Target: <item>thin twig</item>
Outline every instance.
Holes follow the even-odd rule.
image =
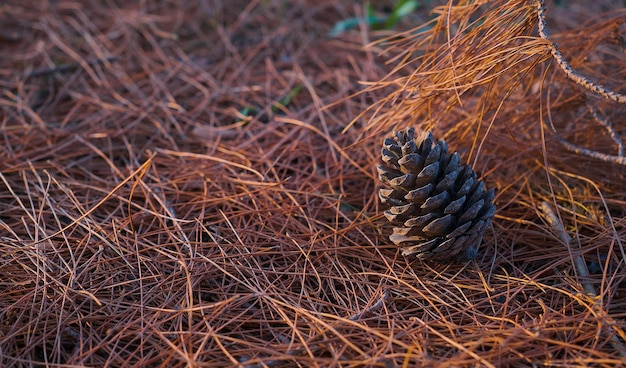
[[[562,242],[570,249],[572,241],[569,235],[561,222],[548,202],[543,201],[540,206],[544,216],[548,223],[559,236]],[[581,282],[585,292],[591,295],[596,296],[595,288],[587,281],[589,277],[589,272],[583,257],[579,255],[574,257],[573,261],[577,271],[582,280]]]
[[[551,206],[548,202],[544,201],[540,204],[540,208],[546,220],[553,230],[558,234],[560,238],[569,249],[572,243],[571,238],[565,229],[562,222],[555,213]],[[581,279],[582,286],[585,291],[594,301],[594,305],[599,311],[603,312],[602,307],[598,303],[597,294],[594,287],[589,281],[589,271],[582,255],[578,255],[573,258],[574,265]],[[611,346],[619,352],[621,356],[626,356],[626,347],[619,338],[619,337],[612,332],[610,339]],[[619,328],[609,320],[607,322],[610,326],[612,331]]]
[[[556,137],[560,144],[561,144],[568,150],[577,154],[581,154],[587,156],[601,160],[605,162],[614,163],[622,165],[626,165],[626,157],[622,156],[618,156],[610,155],[588,149],[575,145],[567,141],[560,137]]]
[[[548,42],[551,53],[560,67],[571,80],[587,89],[599,94],[610,100],[620,103],[626,103],[626,95],[615,92],[590,80],[576,71],[567,61],[560,51],[558,49],[558,45],[550,39],[547,29],[544,0],[537,0],[538,29],[540,37]]]
[[[604,126],[610,136],[618,147],[618,157],[624,157],[624,146],[623,142],[620,138],[613,125],[611,121],[601,116],[600,115],[597,109],[589,104],[587,104],[588,111],[591,113],[594,118],[600,125]]]
[[[626,157],[624,157],[624,145],[610,120],[603,118],[598,112],[596,108],[588,104],[587,106],[589,111],[597,122],[605,128],[612,139],[618,145],[618,156],[611,155],[584,148],[569,142],[559,136],[557,139],[561,145],[568,150],[575,153],[598,159],[605,162],[614,163],[622,165],[626,165]]]

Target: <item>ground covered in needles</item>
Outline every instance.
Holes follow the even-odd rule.
[[[618,366],[626,355],[626,257],[623,242],[626,237],[624,81],[626,68],[626,9],[615,1],[534,1],[426,1],[391,28],[358,26],[333,33],[336,23],[365,15],[364,1],[72,1],[7,1],[0,2],[0,317],[0,366],[206,366],[279,367],[350,366]],[[411,126],[431,131],[478,172],[488,188],[494,188],[497,211],[474,260],[458,263],[436,263],[403,256],[388,238],[392,231],[379,202],[377,170],[383,139],[394,130]],[[373,11],[381,17],[393,10],[395,1],[374,3]]]

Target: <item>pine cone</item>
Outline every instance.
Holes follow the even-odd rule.
[[[471,259],[475,257],[484,232],[489,227],[496,208],[493,203],[494,189],[486,190],[484,184],[470,166],[460,165],[460,157],[457,153],[449,154],[447,144],[443,141],[434,142],[432,134],[424,131],[416,138],[414,128],[409,128],[403,131],[395,132],[392,138],[385,139],[382,154],[383,165],[378,166],[379,179],[391,189],[380,189],[379,196],[383,204],[391,207],[384,213],[388,220],[400,226],[394,228],[389,240],[403,248],[403,255],[416,254],[419,259],[443,261]]]

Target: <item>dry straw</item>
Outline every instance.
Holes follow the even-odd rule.
[[[0,131],[2,138],[0,170],[0,366],[242,366],[246,367],[339,366],[614,366],[623,362],[626,303],[624,288],[624,166],[602,156],[623,157],[624,106],[580,85],[573,74],[618,96],[624,95],[623,12],[595,13],[611,1],[549,3],[545,12],[536,1],[456,1],[417,13],[409,21],[421,27],[402,33],[371,33],[365,28],[333,38],[325,36],[335,22],[355,14],[353,6],[339,2],[234,1],[42,2],[6,1],[0,5]],[[465,159],[496,192],[498,212],[474,261],[444,266],[407,258],[387,239],[392,230],[384,221],[376,193],[380,140],[394,129],[408,126],[431,129]],[[589,13],[598,15],[580,26],[567,24],[568,19],[588,19]],[[360,81],[372,81],[364,93]],[[288,103],[284,97],[299,91]]]

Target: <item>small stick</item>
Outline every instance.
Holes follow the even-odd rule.
[[[605,127],[611,137],[618,147],[618,157],[624,157],[624,145],[618,134],[615,129],[611,121],[601,116],[596,108],[588,104],[587,105],[588,111],[590,112],[596,121],[601,125]]]
[[[626,103],[626,95],[615,92],[590,80],[579,73],[569,64],[558,48],[557,44],[551,40],[547,30],[546,16],[545,11],[545,4],[544,0],[537,0],[538,32],[540,37],[547,41],[552,55],[561,69],[563,70],[567,77],[585,88],[601,95],[610,100],[620,103]],[[583,148],[566,141],[562,138],[558,138],[559,142],[568,150],[575,153],[584,155],[601,160],[605,162],[614,163],[622,165],[626,165],[626,159],[624,156],[624,145],[610,121],[599,116],[595,108],[588,106],[589,110],[597,122],[602,125],[608,130],[609,134],[618,146],[618,155],[614,156]]]
[[[540,208],[546,220],[553,230],[555,230],[561,239],[569,249],[571,245],[571,238],[565,229],[562,223],[557,216],[551,206],[547,201],[543,201],[540,206]],[[588,295],[593,298],[595,307],[602,311],[603,311],[597,302],[598,298],[594,287],[587,281],[589,276],[589,272],[583,257],[579,255],[574,257],[574,265],[579,275],[582,279],[581,281],[583,288]],[[610,342],[613,348],[618,351],[621,356],[626,356],[626,347],[615,333],[613,333],[610,338]],[[608,322],[612,330],[619,328],[609,321]]]
[[[580,154],[595,158],[605,162],[614,163],[622,165],[626,165],[626,158],[624,155],[624,145],[610,120],[603,118],[598,112],[596,108],[590,105],[587,105],[588,110],[592,115],[596,121],[606,129],[612,139],[618,146],[618,156],[606,154],[581,147],[571,143],[562,138],[557,136],[557,140],[568,150],[577,154]]]
[[[626,103],[626,95],[615,92],[590,80],[579,73],[570,65],[558,49],[557,44],[551,40],[547,31],[547,25],[546,21],[544,0],[537,0],[538,30],[539,36],[548,42],[551,53],[559,66],[571,80],[587,89],[599,94],[610,100],[620,103]]]
[[[626,157],[622,156],[618,156],[610,155],[580,147],[569,142],[560,137],[556,137],[560,144],[561,144],[568,150],[575,153],[584,155],[601,160],[605,162],[614,163],[622,165],[626,165]]]
[[[567,247],[571,249],[571,239],[569,235],[566,231],[563,225],[548,202],[543,201],[540,206],[541,209],[545,218],[554,231],[556,231],[560,238]],[[579,275],[582,279],[581,283],[586,293],[593,296],[596,296],[595,288],[589,282],[584,280],[589,278],[589,272],[583,257],[579,255],[574,257],[574,264]]]

